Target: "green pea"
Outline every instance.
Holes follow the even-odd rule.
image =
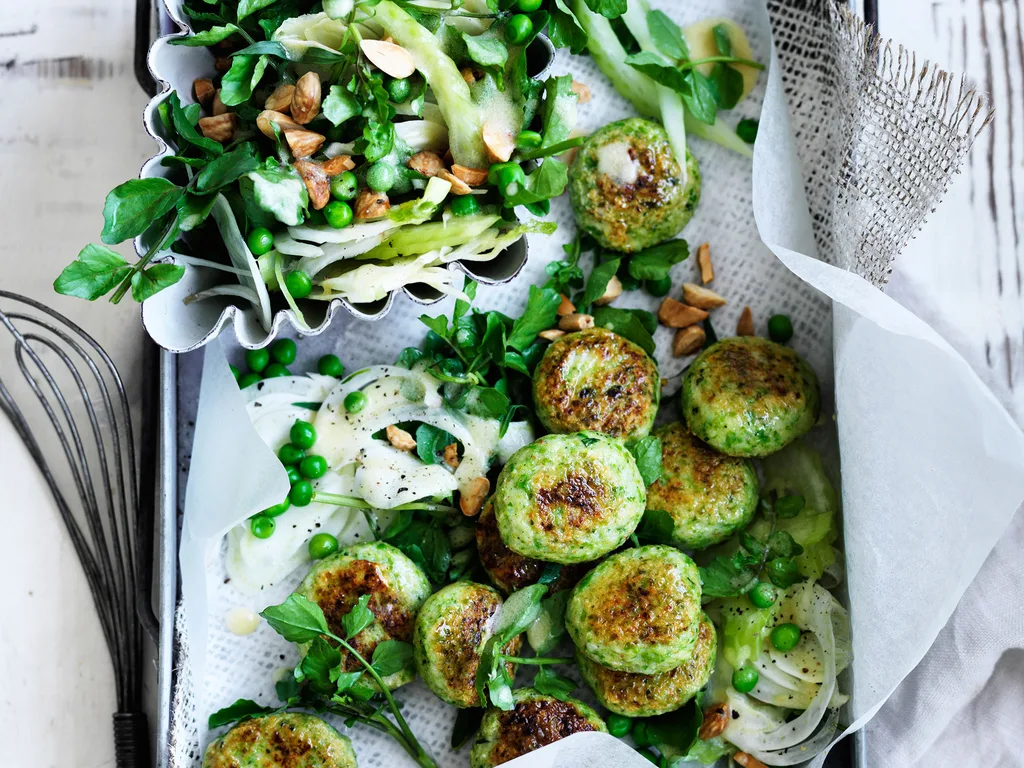
[[[299,465],[299,470],[304,477],[311,479],[317,479],[323,476],[328,471],[328,462],[323,456],[317,455],[310,455],[303,458]]]
[[[777,592],[774,586],[768,582],[758,581],[756,585],[747,593],[750,601],[755,607],[764,609],[772,606],[777,598]]]
[[[331,196],[339,200],[346,201],[352,200],[356,197],[358,190],[358,180],[355,174],[351,171],[345,171],[332,179],[330,183],[330,190]]]
[[[451,206],[452,214],[456,216],[464,216],[477,214],[480,209],[479,204],[474,195],[469,194],[456,196],[452,202]]]
[[[783,314],[777,314],[771,316],[768,322],[768,327],[769,337],[774,341],[780,343],[786,343],[793,337],[794,333],[792,323],[789,317]]]
[[[269,348],[272,358],[277,362],[283,365],[289,365],[295,362],[297,351],[297,346],[294,340],[287,338],[282,338],[274,341]]]
[[[804,497],[801,495],[787,495],[776,500],[773,506],[775,513],[781,518],[792,518],[797,516],[804,508],[806,504]]]
[[[287,367],[279,363],[275,362],[268,365],[264,371],[264,377],[267,378],[290,376],[291,374]]]
[[[278,450],[278,459],[286,466],[298,465],[305,456],[305,451],[292,443],[287,443]]]
[[[632,738],[637,747],[642,748],[651,746],[653,742],[648,732],[646,720],[638,719],[633,722],[631,733]]]
[[[292,486],[289,492],[289,500],[294,506],[301,507],[305,507],[311,502],[313,494],[313,489],[311,483],[306,480],[301,480]]]
[[[250,251],[254,256],[261,256],[267,253],[273,248],[274,242],[274,237],[272,233],[269,229],[262,227],[256,227],[250,231],[247,237],[247,244]]]
[[[642,281],[633,277],[626,271],[619,271],[622,272],[618,275],[624,291],[634,291],[640,288],[642,284]]]
[[[287,469],[289,484],[292,486],[304,479],[302,474],[298,467],[294,466],[289,466]]]
[[[368,400],[367,396],[361,391],[356,391],[348,394],[344,399],[343,404],[346,410],[351,413],[356,414],[363,410],[366,407]]]
[[[258,373],[262,373],[270,361],[269,351],[265,349],[256,349],[252,350],[246,350],[244,357],[247,365],[252,372]]]
[[[666,276],[665,278],[654,280],[646,280],[644,286],[649,294],[656,297],[662,297],[668,294],[672,286],[672,282],[670,277]]]
[[[339,378],[344,374],[344,367],[339,358],[333,354],[328,354],[321,357],[318,361],[317,367],[318,371],[321,375]]]
[[[241,376],[238,381],[238,385],[242,390],[250,386],[258,383],[263,380],[259,373],[248,373]]]
[[[543,140],[542,135],[536,131],[528,130],[524,130],[519,133],[516,138],[516,146],[520,149],[533,149],[539,147]]]
[[[540,9],[543,3],[543,0],[517,0],[516,4],[516,8],[520,11],[527,13],[534,12]]]
[[[532,19],[524,14],[514,14],[508,21],[505,28],[505,36],[508,42],[514,45],[518,45],[524,43],[531,35],[534,29]]]
[[[801,637],[801,631],[799,627],[792,623],[785,623],[776,626],[771,633],[771,640],[774,647],[778,650],[784,652],[790,651],[799,644]]]
[[[317,438],[317,434],[313,425],[301,419],[296,419],[290,429],[289,435],[292,444],[302,449],[310,449],[315,443]]]
[[[341,229],[351,224],[353,217],[353,212],[351,206],[346,202],[339,200],[335,200],[328,203],[323,209],[326,220],[329,226],[336,229]]]
[[[759,679],[759,675],[756,669],[749,664],[745,664],[734,671],[732,677],[732,685],[735,690],[741,693],[748,693],[756,687]]]
[[[745,143],[752,144],[755,142],[758,132],[759,124],[757,120],[753,119],[743,119],[737,124],[736,133]]]
[[[241,376],[241,371],[235,366],[232,363],[229,368],[237,383]]]
[[[395,166],[390,163],[383,161],[378,161],[371,165],[366,174],[366,182],[371,190],[379,192],[388,192],[396,183],[398,174]]]
[[[618,738],[626,736],[631,730],[633,726],[633,722],[631,718],[616,713],[612,713],[607,716],[606,722],[610,734]]]
[[[276,525],[274,520],[262,514],[251,517],[250,524],[250,529],[253,536],[262,539],[266,539],[273,535]]]
[[[412,85],[409,78],[394,78],[389,81],[386,87],[391,101],[397,104],[401,104],[409,100],[412,89]]]
[[[780,584],[784,585],[793,583],[800,580],[799,569],[794,559],[790,557],[785,558],[780,557],[767,561],[766,568],[768,576],[775,584]]]
[[[645,749],[641,750],[638,750],[638,754],[654,764],[658,764],[659,760],[658,755],[650,749]]]
[[[311,538],[308,545],[309,556],[314,560],[322,559],[336,552],[339,545],[337,540],[333,535],[326,533],[318,533]]]
[[[286,512],[291,506],[289,499],[286,497],[283,501],[262,511],[262,515],[272,518],[275,518]]]
[[[302,299],[308,297],[312,290],[312,281],[310,277],[306,272],[299,270],[295,270],[288,272],[285,276],[285,286],[289,294],[295,299]]]

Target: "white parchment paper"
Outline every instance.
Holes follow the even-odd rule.
[[[822,380],[826,413],[834,407],[837,420],[854,654],[849,731],[861,727],[922,657],[1024,497],[1024,437],[962,359],[924,323],[858,277],[818,261],[778,71],[773,61],[767,76],[735,117],[762,115],[754,163],[711,144],[692,141],[705,181],[699,212],[683,234],[693,246],[709,241],[717,273],[713,287],[731,302],[712,316],[720,335],[731,335],[742,306],[751,305],[760,333],[771,312],[790,313],[797,331],[792,345],[812,363]],[[206,746],[206,715],[242,697],[273,704],[273,673],[295,662],[295,650],[264,625],[247,637],[233,636],[223,626],[225,612],[241,604],[257,611],[284,598],[304,574],[259,595],[246,594],[226,581],[220,552],[224,532],[282,497],[288,484],[282,467],[249,426],[242,398],[227,369],[226,352],[234,361],[238,350],[225,341],[208,346],[181,545],[183,609],[181,626],[192,683],[187,702],[195,719],[191,741]],[[350,369],[393,360],[402,347],[419,342],[424,331],[416,318],[424,309],[403,299],[382,324],[350,322],[300,346],[298,370],[324,352],[336,351]],[[567,200],[552,206],[561,230],[552,238],[532,238],[530,264],[510,286],[479,290],[477,306],[514,313],[524,304],[527,285],[544,281],[544,264],[558,257],[572,230]],[[442,766],[466,766],[467,753],[453,754],[446,745],[454,713],[417,683],[399,691],[411,726]],[[686,4],[656,2],[684,24],[712,15],[734,18],[747,30],[756,56],[766,62],[772,55],[767,15],[759,0],[696,0]],[[582,735],[516,761],[515,765],[649,766],[611,737]],[[595,98],[581,109],[581,127],[591,129],[634,113],[587,60],[559,54],[554,68],[588,84]],[[351,734],[362,766],[404,765],[399,749],[365,728]],[[658,330],[660,366],[672,392],[686,362],[667,356],[672,334]],[[638,292],[623,297],[619,305],[654,309],[659,302]],[[696,264],[686,262],[673,269],[674,285],[696,278]],[[451,311],[444,302],[428,310],[431,315]],[[174,764],[195,764],[185,751]]]

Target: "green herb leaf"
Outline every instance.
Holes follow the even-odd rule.
[[[777,558],[781,557],[786,558],[798,556],[803,553],[804,549],[793,537],[789,532],[780,530],[772,533],[768,538],[767,542],[768,558]]]
[[[615,19],[625,13],[627,8],[627,0],[586,0],[587,7],[592,11],[609,19]]]
[[[336,687],[335,681],[337,677],[335,671],[340,672],[342,657],[340,651],[328,642],[322,635],[315,638],[300,663],[300,669],[305,678],[317,691],[325,693],[334,691]]]
[[[466,46],[467,54],[472,61],[484,67],[493,67],[504,68],[508,58],[508,49],[505,43],[499,38],[495,32],[487,32],[477,35],[473,35],[463,32],[461,37]]]
[[[745,593],[751,589],[758,580],[756,571],[736,558],[729,558],[722,556],[717,556],[708,566],[699,568],[702,584],[702,595],[707,598],[737,596]]]
[[[102,241],[107,244],[116,244],[140,235],[175,206],[178,200],[184,192],[182,188],[163,178],[132,179],[116,187],[107,195],[104,206],[104,225],[101,235]]]
[[[397,359],[395,364],[398,366],[411,369],[414,364],[423,358],[424,354],[422,350],[414,347],[407,347],[402,350]]]
[[[717,90],[708,77],[695,69],[689,69],[684,76],[686,88],[680,93],[685,106],[695,118],[709,125],[715,125],[718,102]]]
[[[184,266],[168,263],[159,263],[135,272],[131,279],[131,290],[133,298],[136,302],[143,302],[162,290],[178,282],[185,274]]]
[[[371,664],[380,677],[385,677],[399,672],[411,664],[413,657],[413,647],[408,643],[395,640],[386,640],[377,645],[374,651]]]
[[[467,743],[478,730],[485,710],[479,707],[470,707],[472,708],[459,709],[453,727],[450,739],[451,749],[457,752]]]
[[[318,605],[299,595],[293,593],[281,604],[269,607],[260,614],[276,632],[289,642],[298,643],[310,642],[320,635],[328,633],[329,629],[323,612]]]
[[[681,262],[687,258],[689,254],[688,244],[686,240],[676,239],[643,250],[633,255],[630,260],[628,266],[629,274],[637,280],[661,280],[669,276],[672,266]]]
[[[658,54],[650,51],[641,51],[626,56],[625,63],[636,69],[661,84],[681,94],[687,93],[689,89],[683,71],[673,64],[666,62],[664,58]]]
[[[178,227],[184,232],[193,230],[200,226],[208,217],[216,200],[216,195],[200,196],[187,192],[179,200],[177,204],[178,216]]]
[[[248,16],[273,4],[278,0],[239,0],[237,11],[237,19],[239,21]]]
[[[198,118],[199,105],[188,105],[196,109],[182,108],[178,95],[173,90],[166,100],[170,107],[171,118],[175,129],[178,135],[182,140],[199,148],[205,153],[216,156],[223,153],[223,146],[218,142],[201,135],[196,129],[195,125]],[[184,148],[179,147],[179,151]]]
[[[605,328],[626,338],[644,349],[649,355],[653,355],[655,348],[655,343],[645,324],[635,312],[625,309],[618,309],[608,306],[597,308],[593,313],[596,326]]]
[[[111,249],[101,245],[89,244],[80,251],[76,260],[67,265],[53,283],[54,290],[59,294],[94,300],[106,294],[122,282],[132,269],[120,255]]]
[[[290,706],[298,702],[301,694],[301,684],[295,677],[293,673],[285,676],[275,684],[275,690],[279,700]]]
[[[662,475],[663,470],[662,461],[662,445],[658,436],[650,435],[633,443],[628,447],[636,462],[639,471],[643,479],[645,486],[649,486],[656,482]]]
[[[586,48],[588,41],[588,36],[576,17],[563,0],[554,0],[554,4],[550,9],[550,19],[548,27],[548,36],[553,45],[557,48],[568,48],[570,52],[575,55],[582,53]]]
[[[273,708],[263,706],[251,700],[245,699],[238,699],[234,703],[211,714],[208,720],[208,728],[213,729],[257,716],[274,712]]]
[[[526,183],[519,189],[517,193],[506,197],[506,205],[513,206],[534,204],[560,196],[568,182],[568,170],[564,163],[552,157],[546,157],[538,168],[526,176]]]
[[[680,754],[686,754],[697,740],[699,731],[703,718],[702,712],[696,701],[691,699],[686,705],[675,711],[667,714],[645,719],[647,733],[656,746],[665,745]]]
[[[674,519],[664,510],[646,510],[636,531],[636,535],[639,539],[659,544],[674,545]]]
[[[542,600],[548,589],[547,585],[541,584],[535,584],[513,593],[504,601],[494,626],[494,636],[499,638],[499,645],[503,646],[531,626],[541,612]]]
[[[257,169],[260,165],[260,161],[255,155],[255,146],[251,143],[247,142],[240,145],[235,149],[220,156],[212,161],[196,175],[194,182],[196,192],[200,194],[207,194],[218,190],[232,183],[242,176]]]
[[[336,689],[338,694],[343,694],[348,691],[359,682],[363,675],[363,671],[340,672],[340,667],[332,670],[331,676],[336,678]]]
[[[252,183],[241,186],[242,194],[248,205],[273,216],[278,221],[289,226],[296,226],[304,221],[304,212],[309,202],[308,193],[304,183],[296,172],[289,168],[277,166],[260,168],[247,174],[243,177]]]
[[[573,79],[571,75],[549,77],[545,84],[542,118],[543,132],[539,149],[544,150],[558,145],[568,140],[577,122],[577,108],[579,97],[572,88]]]
[[[568,600],[571,595],[571,590],[564,589],[542,599],[541,610],[537,618],[526,631],[527,639],[531,648],[539,655],[547,654],[558,645],[566,634],[565,621],[565,613]]]
[[[449,432],[429,424],[423,423],[416,428],[415,434],[417,455],[426,464],[437,464],[441,462],[445,447],[457,441]]]
[[[678,60],[689,59],[689,53],[688,46],[678,25],[661,10],[652,10],[647,15],[647,24],[653,42],[660,52],[671,59]]]
[[[561,303],[561,296],[551,288],[540,288],[534,285],[529,287],[529,295],[527,305],[522,316],[515,320],[507,342],[508,346],[521,352],[529,346],[536,339],[539,332],[552,327],[555,323],[557,318],[557,310]]]
[[[248,101],[256,87],[262,78],[268,63],[267,55],[254,56],[250,55],[234,55],[232,59],[231,67],[228,72],[223,75],[221,86],[221,101],[227,106],[235,106]]]
[[[560,564],[554,563],[547,563],[537,583],[542,584],[550,584],[558,580],[561,573],[562,567]]]
[[[579,307],[581,311],[590,306],[606,292],[609,281],[617,274],[622,259],[616,258],[599,264],[592,270],[587,282],[583,296],[579,303]]]
[[[169,41],[171,45],[178,45],[194,47],[207,46],[211,46],[221,42],[226,39],[241,31],[235,24],[229,24],[221,26],[214,26],[209,29],[196,33],[188,37],[180,38],[174,38]]]
[[[712,31],[718,53],[724,56],[733,56],[732,45],[728,28],[725,24],[717,24]]]
[[[741,72],[725,63],[718,63],[713,68],[709,79],[714,89],[717,108],[723,110],[731,110],[738,104],[743,95],[744,87],[744,80]]]
[[[354,117],[359,116],[362,112],[362,108],[358,100],[344,87],[334,84],[322,104],[322,111],[325,117],[337,126]]]
[[[373,624],[375,617],[368,607],[370,596],[368,593],[360,596],[357,602],[353,607],[342,619],[342,624],[345,634],[345,639],[350,640],[366,628]]]
[[[363,136],[366,146],[363,153],[368,162],[375,162],[391,153],[395,142],[395,133],[394,124],[390,122],[378,122],[372,119],[367,121],[363,131]]]
[[[574,680],[556,673],[548,666],[538,666],[537,672],[534,678],[533,686],[539,693],[553,697],[561,701],[567,701],[578,686]]]

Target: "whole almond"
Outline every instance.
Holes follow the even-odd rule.
[[[365,39],[360,42],[360,47],[363,54],[375,67],[393,78],[402,79],[409,77],[415,72],[415,62],[411,53],[397,44],[383,40],[375,40]]]
[[[453,469],[457,469],[460,463],[460,460],[458,456],[458,443],[451,443],[444,448],[443,455],[443,459],[448,466]]]
[[[593,316],[586,314],[582,314],[574,313],[560,318],[558,328],[564,331],[577,331],[594,327],[595,323]]]
[[[221,89],[217,89],[214,94],[212,102],[212,114],[216,116],[227,113],[229,110],[223,102],[221,98]]]
[[[723,306],[728,302],[723,297],[714,291],[692,283],[684,283],[682,287],[683,298],[685,303],[698,308],[708,310],[717,308]]]
[[[416,441],[410,433],[394,425],[388,425],[385,430],[387,439],[392,446],[399,450],[409,452],[415,450],[417,445]]]
[[[490,489],[490,481],[485,477],[479,477],[470,482],[465,491],[460,493],[460,508],[464,515],[472,517],[479,513]]]
[[[558,329],[547,329],[538,333],[538,337],[539,337],[548,341],[553,341],[566,335],[565,331]]]
[[[702,724],[699,730],[699,738],[702,740],[707,740],[720,735],[726,728],[730,719],[730,708],[728,704],[724,702],[713,706],[704,712]]]
[[[697,325],[691,325],[677,331],[674,337],[672,350],[675,357],[680,357],[691,354],[695,352],[702,347],[706,340],[706,333],[703,328]]]
[[[284,84],[277,87],[265,101],[264,109],[283,113],[290,111],[294,92],[296,89],[295,85],[288,84]]]
[[[291,102],[291,114],[293,119],[301,125],[309,124],[319,113],[321,102],[321,83],[317,73],[311,71],[303,75],[296,83]]]
[[[320,164],[306,160],[300,160],[294,163],[294,167],[302,179],[309,194],[310,202],[315,210],[322,210],[330,200],[330,181]]]
[[[767,766],[761,761],[747,753],[741,751],[735,753],[731,759],[744,768],[767,768]]]
[[[296,130],[285,130],[285,138],[292,153],[297,158],[305,158],[310,156],[314,153],[323,145],[325,138],[323,135],[308,130],[294,129]]]
[[[198,122],[199,129],[205,137],[220,142],[225,142],[230,141],[233,137],[237,126],[238,116],[230,112],[220,115],[200,118]]]

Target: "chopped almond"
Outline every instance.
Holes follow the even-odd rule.
[[[572,82],[571,87],[572,91],[578,95],[578,104],[585,104],[591,101],[591,91],[588,85],[574,79]]]
[[[508,131],[501,128],[493,122],[487,121],[482,128],[482,138],[489,157],[492,163],[507,162],[515,150],[515,143],[513,137]]]
[[[225,73],[231,68],[232,62],[232,58],[229,56],[216,56],[214,64],[215,70],[218,72]]]
[[[751,308],[747,305],[743,310],[737,324],[736,332],[738,336],[751,336],[755,335],[755,330],[753,317]]]
[[[320,149],[326,139],[323,135],[310,131],[297,129],[295,130],[286,130],[284,134],[287,143],[293,155],[297,158],[306,158],[310,156]]]
[[[410,452],[416,449],[417,442],[410,433],[394,425],[388,425],[385,431],[387,439],[392,446],[401,451]]]
[[[538,333],[538,337],[549,341],[553,341],[567,334],[565,331],[558,329],[548,329]]]
[[[440,171],[445,169],[444,163],[439,155],[431,151],[424,150],[411,156],[407,162],[408,167],[426,177],[432,177],[437,176]]]
[[[216,90],[212,81],[208,78],[200,78],[193,81],[193,88],[195,97],[197,102],[205,108],[209,108]]]
[[[465,182],[446,169],[442,169],[437,172],[436,176],[441,179],[447,181],[451,184],[451,193],[458,195],[464,195],[471,194],[472,190],[470,186]]]
[[[742,752],[737,752],[731,757],[734,761],[745,768],[768,768],[765,764],[748,753]]]
[[[200,118],[198,122],[198,126],[204,137],[223,143],[229,141],[233,138],[237,125],[238,120],[237,115],[230,113],[226,113],[221,115]]]
[[[697,257],[697,261],[700,268],[702,283],[706,285],[714,279],[714,273],[710,255],[710,248],[708,243],[704,243],[698,248]]]
[[[267,138],[274,139],[275,134],[271,124],[275,122],[282,133],[293,130],[301,129],[300,125],[292,120],[289,116],[282,113],[270,110],[264,110],[258,116],[256,122],[259,129]]]
[[[217,116],[227,113],[229,110],[223,102],[221,98],[221,89],[217,89],[214,94],[212,102],[212,115]]]
[[[453,469],[457,469],[460,463],[458,455],[458,447],[457,443],[451,443],[444,448],[443,455],[443,459],[448,466]]]
[[[382,218],[390,209],[390,202],[386,193],[373,191],[368,189],[363,189],[358,194],[355,201],[355,218],[361,220]]]
[[[559,329],[566,331],[579,331],[585,329],[593,328],[595,324],[593,316],[586,314],[582,314],[574,313],[561,317],[559,321]]]
[[[476,516],[480,511],[490,489],[490,485],[489,480],[485,477],[478,477],[470,482],[466,489],[460,492],[460,508],[464,515],[469,517]]]
[[[349,155],[340,155],[329,159],[322,163],[322,167],[325,173],[329,177],[333,177],[339,175],[344,172],[355,168],[355,163]]]
[[[563,294],[561,294],[561,303],[557,310],[557,316],[562,317],[572,314],[576,311],[575,305]]]
[[[292,118],[298,123],[304,125],[312,121],[320,112],[321,100],[321,82],[319,76],[316,72],[310,71],[305,74],[297,81],[293,93],[290,108]]]
[[[295,92],[295,85],[288,84],[284,84],[277,87],[268,97],[265,102],[264,109],[284,113],[290,111],[294,92]]]
[[[706,334],[703,328],[697,325],[691,325],[677,331],[673,340],[673,355],[676,357],[682,357],[693,353],[702,347],[706,340]]]
[[[692,283],[684,283],[682,289],[683,299],[686,304],[702,309],[709,310],[724,306],[727,302],[722,296],[711,290]]]
[[[729,704],[724,702],[713,706],[704,712],[703,721],[698,734],[701,740],[707,740],[718,736],[724,731],[728,724],[731,715]]]
[[[377,40],[363,39],[360,44],[361,50],[366,57],[375,67],[393,78],[402,79],[409,77],[415,72],[415,62],[411,53],[404,48],[394,43],[383,40]]]
[[[309,195],[310,202],[315,210],[322,210],[330,200],[330,183],[327,175],[320,164],[307,160],[300,160],[294,163],[294,167],[302,179]]]
[[[622,284],[618,277],[613,275],[608,283],[604,293],[593,303],[599,306],[604,306],[611,303],[622,294],[623,290]]]
[[[662,324],[672,328],[681,328],[689,326],[708,318],[708,313],[698,308],[688,306],[669,297],[665,297],[659,309],[658,314],[659,320]]]
[[[472,187],[478,187],[483,185],[487,182],[489,170],[487,169],[472,168],[456,164],[452,164],[451,173]]]
[[[464,67],[459,71],[464,80],[468,85],[474,84],[477,80],[476,74],[472,68],[467,66],[468,67]]]

